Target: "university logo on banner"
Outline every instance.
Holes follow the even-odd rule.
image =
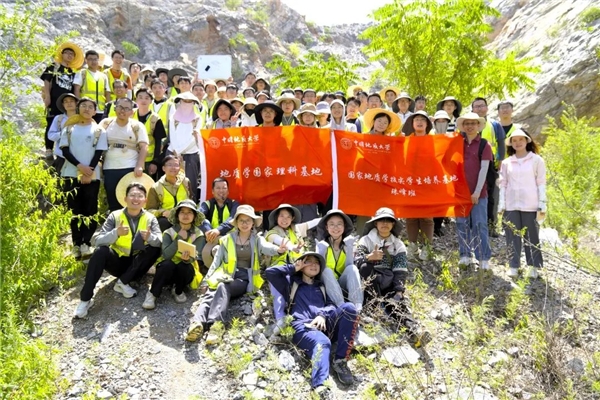
[[[347,213],[366,216],[373,215],[377,209],[384,206],[393,209],[397,217],[408,218],[418,218],[468,215],[472,206],[470,193],[464,172],[463,157],[463,136],[431,135],[420,137],[394,137],[374,135],[362,135],[341,131],[334,131],[335,146],[334,151],[335,172],[334,177],[334,206],[343,210]]]
[[[332,164],[330,131],[298,126],[286,126],[272,128],[254,127],[202,130],[203,144],[201,148],[202,175],[201,201],[211,197],[211,182],[218,177],[224,177],[229,183],[230,197],[239,201],[243,204],[250,204],[258,210],[274,209],[281,203],[302,204],[325,203],[332,192]]]

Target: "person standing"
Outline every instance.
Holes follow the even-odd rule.
[[[73,83],[74,93],[78,98],[85,97],[90,98],[96,102],[97,108],[94,119],[98,124],[102,119],[105,106],[111,95],[111,91],[107,77],[101,70],[99,62],[99,53],[93,50],[90,50],[85,53],[85,57],[87,68],[83,69],[75,75]]]

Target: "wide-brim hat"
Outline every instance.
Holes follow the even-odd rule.
[[[427,121],[426,134],[428,134],[433,128],[433,124],[430,119],[429,115],[424,110],[419,110],[409,116],[404,123],[402,127],[402,131],[405,135],[409,135],[414,132],[413,125],[413,121],[416,116],[421,116],[425,117]]]
[[[245,110],[247,105],[253,105],[256,107],[258,104],[257,100],[255,98],[251,97],[245,99],[242,108],[242,110]]]
[[[454,97],[452,96],[448,96],[443,99],[437,103],[436,108],[436,110],[443,110],[443,106],[444,102],[448,101],[452,101],[456,104],[456,109],[454,110],[453,115],[457,119],[460,115],[462,110],[462,106],[461,102]]]
[[[347,96],[349,97],[353,97],[355,96],[354,93],[355,90],[364,91],[364,85],[351,85],[347,90]]]
[[[464,130],[463,127],[463,122],[467,120],[475,120],[479,121],[480,124],[479,131],[483,130],[486,124],[486,119],[473,112],[471,112],[457,118],[456,122],[456,126],[458,130],[462,132]]]
[[[254,227],[261,226],[263,218],[255,213],[254,209],[251,205],[247,205],[239,205],[232,219],[231,224],[237,229],[237,216],[244,215],[249,217],[254,220]]]
[[[395,216],[394,212],[389,208],[383,207],[378,209],[375,214],[371,219],[366,222],[363,231],[363,236],[366,236],[375,226],[375,222],[382,219],[392,219],[395,221],[394,226],[392,229],[392,234],[397,237],[399,237],[401,233],[401,227],[398,220]]]
[[[141,69],[140,74],[144,74],[146,72],[150,72],[150,73],[154,72],[154,68],[153,70],[150,66],[146,66]]]
[[[248,87],[244,87],[242,90],[242,94],[243,94],[248,90],[252,91],[253,95],[254,93],[255,95],[256,91],[253,87],[249,86]]]
[[[300,223],[301,219],[301,213],[299,209],[289,204],[280,204],[277,208],[270,213],[268,219],[270,227],[274,227],[278,225],[276,220],[281,210],[286,209],[292,211],[293,217],[292,224],[296,224]]]
[[[316,111],[316,107],[314,104],[310,103],[304,103],[300,108],[297,114],[298,118],[301,114],[308,113],[313,114],[316,118],[318,115]]]
[[[449,121],[451,121],[451,117],[448,115],[446,111],[442,110],[437,110],[433,117],[433,122],[434,122],[439,119],[446,119]]]
[[[240,99],[242,98],[237,97],[232,99],[231,98],[230,103],[233,105],[234,102],[239,102],[243,107],[244,103],[244,100]]]
[[[257,87],[257,83],[262,80],[265,84],[265,88],[263,90],[270,92],[271,87],[270,84],[265,78],[260,77],[256,79],[252,86],[256,91],[258,91]]]
[[[326,262],[324,257],[320,254],[316,252],[306,252],[301,255],[301,256],[296,259],[298,260],[302,260],[307,257],[309,256],[313,256],[318,259],[320,266],[320,270],[319,275],[323,272],[326,267]]]
[[[276,102],[277,106],[281,107],[281,103],[286,100],[293,101],[294,105],[294,110],[295,110],[299,109],[300,105],[300,100],[295,97],[292,93],[285,93],[279,97]]]
[[[385,94],[389,91],[390,91],[394,92],[395,96],[395,97],[399,96],[399,93],[401,93],[400,89],[396,87],[392,86],[385,86],[379,93],[381,98],[384,99],[385,99]]]
[[[325,114],[331,114],[331,111],[329,103],[325,101],[321,101],[317,103],[316,107],[316,111],[318,115]]]
[[[264,108],[271,108],[276,111],[276,115],[274,121],[275,125],[280,125],[282,121],[283,117],[283,111],[278,105],[271,101],[266,101],[260,104],[255,107],[254,112],[256,120],[259,125],[264,123],[261,112]]]
[[[198,106],[200,106],[200,102],[197,97],[190,92],[183,92],[174,97],[173,102],[177,104],[178,103],[182,100],[191,100],[195,102]]]
[[[214,86],[215,87],[215,91],[219,88],[214,80],[209,80],[204,82],[204,88],[206,91],[206,87],[210,85]]]
[[[366,130],[365,133],[370,132],[373,127],[375,116],[382,113],[388,115],[390,118],[390,123],[388,127],[384,133],[390,133],[397,132],[400,128],[402,124],[400,119],[397,114],[390,110],[379,108],[375,108],[373,109],[369,109],[365,112],[364,117],[364,121]]]
[[[74,99],[77,102],[79,99],[72,93],[65,93],[61,95],[60,95],[56,102],[56,105],[59,110],[64,114],[66,112],[63,106],[63,102],[66,97],[70,97]]]
[[[415,101],[411,98],[409,94],[405,92],[401,92],[399,96],[392,102],[392,110],[397,114],[400,110],[398,104],[399,100],[404,99],[408,99],[410,103],[408,109],[408,110],[412,112],[414,111]]]
[[[134,172],[130,172],[122,177],[118,183],[115,191],[116,197],[120,204],[124,207],[126,207],[125,196],[126,198],[126,190],[129,185],[133,182],[138,182],[142,184],[146,189],[146,196],[155,182],[149,175],[143,173],[141,177],[136,177]]]
[[[184,76],[188,76],[187,72],[184,69],[180,68],[173,68],[168,71],[168,79],[169,85],[173,86],[174,85],[173,78],[175,75]]]
[[[72,69],[79,69],[83,66],[84,62],[84,55],[83,50],[79,46],[72,42],[65,42],[58,47],[55,57],[55,61],[58,63],[62,63],[63,60],[62,53],[64,50],[69,49],[73,50],[75,54],[73,60],[69,66]]]
[[[173,225],[179,224],[177,217],[178,211],[182,208],[188,208],[192,210],[195,214],[195,218],[193,224],[195,226],[199,226],[205,219],[205,215],[197,209],[196,205],[193,200],[187,199],[179,202],[175,207],[171,209],[169,214],[168,221]]]
[[[342,210],[336,209],[332,209],[327,212],[326,215],[321,218],[317,226],[317,236],[319,240],[323,240],[327,231],[326,225],[328,220],[333,216],[337,216],[341,217],[344,221],[344,231],[341,237],[347,237],[352,233],[353,229],[353,225],[352,221],[349,216],[345,214]]]
[[[505,144],[512,147],[511,140],[511,138],[516,137],[524,137],[527,139],[527,143],[531,143],[532,139],[524,130],[520,129],[517,129],[513,132],[512,132],[510,136],[505,139]]]
[[[297,87],[294,89],[294,93],[299,92],[304,93],[304,91],[301,87]]]
[[[219,107],[223,104],[227,105],[231,111],[231,116],[233,116],[236,112],[235,108],[234,107],[230,102],[229,100],[225,99],[220,99],[218,100],[217,100],[213,107],[212,118],[213,121],[217,121],[218,117],[218,113],[217,112]]]
[[[267,99],[268,100],[272,100],[270,93],[264,90],[261,91],[257,92],[256,92],[254,97],[257,99],[261,96],[265,96]]]
[[[155,73],[157,77],[162,73],[164,72],[165,73],[168,75],[169,74],[169,70],[168,68],[160,67],[155,70]]]

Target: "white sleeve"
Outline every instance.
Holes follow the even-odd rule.
[[[82,75],[82,71],[80,71],[76,73],[73,80],[73,85],[76,85],[81,86],[83,81]]]

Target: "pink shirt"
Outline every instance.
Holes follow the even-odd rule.
[[[501,165],[500,172],[499,186],[505,190],[505,204],[504,209],[508,211],[526,211],[533,212],[537,211],[540,206],[538,192],[538,186],[546,184],[546,170],[544,161],[540,156],[530,151],[524,158],[518,158],[514,155],[504,160]],[[501,204],[498,208],[502,208]]]

